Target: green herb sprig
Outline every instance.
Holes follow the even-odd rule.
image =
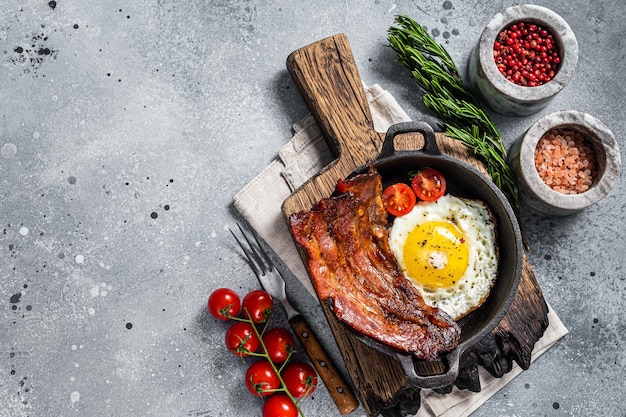
[[[503,192],[514,207],[518,207],[518,188],[511,170],[506,161],[507,155],[500,133],[489,117],[481,108],[477,100],[461,79],[457,68],[447,51],[440,45],[412,18],[402,15],[397,15],[393,26],[388,31],[388,43],[397,54],[400,62],[411,71],[413,77],[423,90],[422,97],[425,106],[437,115],[444,130],[447,135],[460,141],[470,148],[485,164],[486,169],[494,182]]]

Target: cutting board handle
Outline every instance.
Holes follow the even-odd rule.
[[[355,166],[363,165],[363,160],[376,158],[382,145],[382,135],[375,131],[372,117],[362,82],[351,49],[347,36],[343,34],[337,34],[301,48],[293,52],[288,56],[286,65],[289,72],[320,128],[337,160],[332,163],[340,165],[340,179],[353,171]]]

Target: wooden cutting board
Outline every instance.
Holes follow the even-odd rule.
[[[336,159],[287,198],[281,208],[286,219],[292,213],[310,209],[318,200],[329,196],[334,191],[337,180],[345,177],[378,155],[385,135],[374,131],[372,118],[359,74],[346,35],[338,34],[296,50],[287,58],[287,67],[335,155]],[[497,378],[510,371],[514,359],[524,370],[529,367],[533,347],[548,325],[547,307],[539,286],[525,255],[523,270],[518,291],[509,311],[498,326],[478,344],[466,352],[461,362],[461,371],[454,385],[459,388],[480,391],[477,366],[483,366]],[[396,416],[416,413],[420,405],[419,389],[408,385],[404,372],[395,358],[381,353],[358,340],[341,324],[325,303],[321,303],[322,307],[351,377],[358,398],[368,416]],[[484,171],[482,164],[459,142],[438,132],[437,139],[441,151],[468,162]],[[421,149],[423,140],[420,134],[408,134],[397,138],[396,149]],[[417,363],[418,372],[424,374],[441,372],[443,363]],[[437,391],[446,393],[451,391],[453,385]]]

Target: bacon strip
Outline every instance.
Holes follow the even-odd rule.
[[[363,334],[399,350],[415,354],[419,359],[434,360],[442,353],[452,350],[459,344],[460,328],[444,311],[426,305],[418,291],[400,272],[388,243],[387,234],[387,217],[380,176],[372,165],[368,172],[339,182],[337,186],[338,195],[321,200],[311,210],[293,214],[289,219],[290,229],[295,241],[305,250],[308,258],[308,270],[320,299],[331,301],[332,308],[338,319]]]

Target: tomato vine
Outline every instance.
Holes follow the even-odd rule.
[[[259,302],[243,302],[240,311],[238,307],[228,304],[234,300],[235,305],[239,301],[233,295],[234,291],[221,288],[214,291],[209,298],[209,313],[218,320],[231,320],[235,322],[227,331],[225,343],[230,352],[238,356],[245,362],[245,358],[250,357],[260,358],[269,365],[275,376],[269,370],[265,369],[266,364],[259,365],[256,361],[249,369],[256,364],[263,376],[259,377],[257,373],[246,372],[247,377],[246,384],[249,391],[264,399],[263,416],[267,417],[274,416],[269,408],[277,408],[280,403],[284,406],[281,410],[293,409],[285,401],[290,401],[297,411],[296,415],[305,416],[300,404],[303,398],[310,396],[317,386],[317,375],[313,367],[305,363],[289,362],[296,351],[294,339],[285,334],[289,333],[286,329],[276,328],[268,331],[273,308],[268,308],[266,295],[272,301],[270,295],[261,290],[255,290],[247,295],[253,294]],[[300,379],[295,379],[291,376],[287,382],[283,376],[285,370],[290,367],[297,368],[304,377]],[[220,293],[222,297],[215,296],[216,291]],[[273,347],[268,349],[268,343]]]

